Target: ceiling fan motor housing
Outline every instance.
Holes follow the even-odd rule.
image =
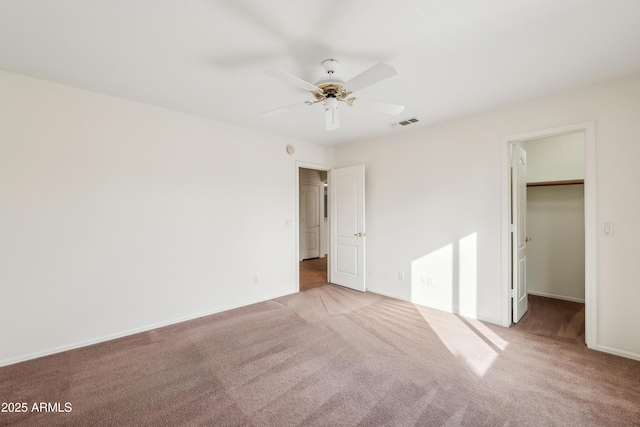
[[[317,81],[315,85],[325,90],[325,85],[336,85],[341,86],[345,83],[344,80],[338,78],[334,76],[335,73],[339,65],[338,61],[334,59],[328,59],[322,62],[322,66],[326,72],[327,76]]]
[[[327,76],[317,81],[314,85],[321,89],[321,91],[312,92],[317,101],[324,101],[326,108],[337,108],[337,101],[347,102],[351,105],[352,101],[348,102],[347,97],[352,93],[343,88],[345,81],[334,76],[334,75],[339,65],[338,61],[334,59],[328,59],[322,62],[322,66],[327,74]]]

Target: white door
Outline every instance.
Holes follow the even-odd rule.
[[[365,197],[364,164],[345,168],[335,169],[330,172],[330,183],[329,187],[330,201],[329,205],[331,213],[330,218],[330,282],[364,292],[366,290],[365,283],[365,214],[364,209]]]
[[[526,153],[520,145],[512,144],[512,157],[511,180],[512,204],[512,280],[513,322],[517,323],[527,311],[528,305],[528,299],[526,278],[527,248],[528,237],[526,233],[527,187],[526,176],[527,166]]]
[[[320,189],[320,185],[301,184],[300,207],[300,213],[301,247],[300,251],[302,259],[318,258],[320,254]]]

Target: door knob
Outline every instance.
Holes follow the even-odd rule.
[[[526,242],[528,242],[532,240],[533,239],[528,236],[526,236],[525,241]]]
[[[359,233],[355,233],[354,236],[357,237],[363,237],[364,235],[364,233],[360,232]]]

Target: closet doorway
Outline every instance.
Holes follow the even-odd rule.
[[[582,259],[584,263],[584,280],[580,274],[579,279],[584,285],[579,287],[584,291],[584,340],[588,348],[594,348],[597,341],[597,309],[596,238],[597,228],[595,212],[596,201],[595,186],[595,134],[593,122],[583,122],[570,125],[513,135],[502,138],[502,194],[501,199],[502,245],[502,314],[501,325],[510,326],[513,322],[513,305],[514,283],[518,284],[518,298],[520,295],[522,276],[527,277],[529,281],[538,283],[525,283],[525,292],[529,294],[528,288],[532,288],[534,298],[563,297],[565,301],[580,300],[580,296],[566,295],[567,290],[550,287],[541,281],[542,277],[531,277],[537,273],[536,268],[523,270],[512,268],[514,256],[514,247],[520,247],[511,243],[514,227],[512,220],[513,216],[521,216],[524,210],[514,205],[512,194],[512,150],[514,146],[521,146],[529,141],[533,144],[543,142],[547,138],[580,133],[583,141],[582,158],[573,158],[583,165],[583,178],[566,177],[537,179],[539,178],[526,179],[533,185],[525,188],[535,188],[537,182],[539,187],[560,188],[564,191],[573,186],[574,193],[583,193],[583,200],[573,204],[582,205],[583,212],[584,248]],[[521,239],[530,246],[536,244],[541,247],[545,239],[541,232],[536,236],[526,228],[522,234],[522,228],[518,228],[519,234],[527,235]],[[545,168],[552,167],[557,158],[546,156],[543,163],[538,162],[532,152],[533,160],[526,162],[534,168],[538,166]],[[517,281],[514,280],[514,272],[523,272],[530,270],[528,274],[520,274]],[[566,259],[566,253],[557,255],[560,260]],[[549,262],[549,247],[544,254]]]
[[[562,331],[562,338],[584,343],[585,327],[585,254],[584,145],[585,133],[582,131],[527,140],[519,144],[526,153],[527,162],[526,221],[527,251],[526,278],[528,298],[528,311],[520,321],[525,327],[533,332],[544,335],[556,334],[558,330]]]

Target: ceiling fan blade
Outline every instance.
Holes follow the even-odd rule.
[[[354,92],[374,84],[398,74],[394,67],[383,62],[381,62],[346,82],[343,87],[350,92]]]
[[[404,109],[405,107],[402,105],[395,104],[362,98],[356,98],[355,103],[371,110],[372,110],[387,114],[394,115],[400,114]]]
[[[286,82],[293,84],[298,87],[308,91],[312,91],[321,90],[320,88],[312,84],[290,74],[278,69],[270,69],[265,71],[266,74]]]
[[[270,116],[278,113],[285,110],[291,109],[302,106],[308,104],[305,102],[301,102],[303,103],[298,103],[281,107],[261,113],[264,116]]]
[[[336,129],[340,127],[338,109],[336,108],[326,108],[325,111],[326,130],[331,130]]]

